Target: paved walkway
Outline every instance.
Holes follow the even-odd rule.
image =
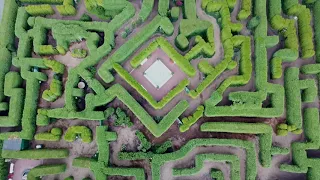
[[[177,65],[168,57],[164,51],[158,48],[154,53],[152,53],[150,57],[147,62],[146,62],[141,66],[131,72],[131,75],[149,92],[153,97],[156,101],[160,101],[164,96],[184,79],[187,78],[187,75],[183,73]],[[172,77],[159,89],[155,88],[152,84],[143,74],[157,59],[159,57],[162,61],[170,71],[174,73]]]

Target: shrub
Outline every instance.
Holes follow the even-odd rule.
[[[179,17],[180,13],[180,8],[178,7],[173,7],[170,12],[171,16],[171,18],[173,21],[177,21]]]
[[[189,42],[187,38],[181,34],[179,35],[178,35],[175,42],[176,42],[176,46],[180,49],[182,50],[186,50],[188,48],[189,44]]]
[[[151,147],[151,144],[147,139],[142,132],[138,131],[136,131],[136,135],[138,138],[141,144],[140,145],[140,150],[144,152],[148,151]]]
[[[111,107],[107,108],[104,112],[105,118],[107,119],[113,115],[115,111],[115,109]]]
[[[62,94],[62,83],[61,81],[56,79],[52,79],[51,83],[50,84],[50,89],[45,90],[42,95],[42,98],[46,100],[47,101],[52,102],[59,98]]]
[[[166,152],[168,149],[169,148],[173,147],[172,146],[172,142],[173,141],[169,140],[167,141],[162,144],[155,147],[154,153],[158,154],[162,154]]]
[[[53,72],[57,73],[58,74],[63,74],[65,69],[65,66],[61,63],[55,60],[44,59],[44,65],[53,70]]]
[[[115,123],[116,126],[126,126],[130,127],[134,125],[133,124],[130,119],[124,111],[119,108],[117,108],[116,111],[116,117],[117,115]]]
[[[84,49],[73,49],[71,53],[71,56],[75,58],[85,58],[87,55],[87,51]]]
[[[90,143],[92,140],[92,133],[90,129],[88,127],[84,126],[70,126],[65,134],[64,139],[65,140],[68,142],[72,142],[76,140],[77,135],[80,135],[83,142],[86,143]]]
[[[72,5],[60,5],[55,7],[57,8],[57,9],[59,13],[63,16],[72,16],[76,15],[77,12],[74,6]]]
[[[186,0],[188,1],[184,1],[184,17],[187,19],[193,19],[193,20],[197,19],[196,3],[196,0]]]
[[[241,10],[237,16],[238,19],[240,20],[244,20],[248,18],[251,14],[252,8],[252,0],[242,0],[241,9]]]
[[[26,10],[30,15],[35,16],[41,16],[50,15],[54,14],[54,11],[52,7],[48,4],[45,4],[41,5],[29,5],[25,7]]]
[[[50,141],[59,141],[61,137],[62,133],[62,130],[59,128],[54,128],[52,129],[51,129],[50,133],[40,133],[36,134],[34,138],[37,140]]]
[[[192,116],[186,117],[182,119],[182,123],[183,123],[179,128],[180,132],[184,132],[188,130],[189,130],[189,129],[192,125],[196,123],[196,121],[200,119],[203,115],[204,111],[204,106],[199,106]]]
[[[92,21],[92,18],[88,15],[84,13],[79,20],[82,21]]]
[[[66,171],[66,166],[65,164],[62,164],[58,165],[44,165],[38,166],[30,170],[30,172],[28,174],[28,179],[37,179],[37,177],[55,174],[60,174]]]
[[[158,11],[159,15],[162,16],[166,17],[169,9],[169,5],[170,1],[168,0],[159,0]]]
[[[58,159],[67,158],[69,155],[69,151],[66,149],[36,149],[38,150],[33,150],[15,151],[3,150],[2,152],[2,156],[3,158],[18,159]]]
[[[154,4],[154,0],[143,0],[140,12],[139,13],[139,19],[143,20],[141,21],[143,22],[148,18],[152,11]]]
[[[214,67],[210,64],[209,63],[207,60],[203,60],[199,62],[198,67],[201,72],[205,74],[210,74],[214,72]]]

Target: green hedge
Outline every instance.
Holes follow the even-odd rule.
[[[50,15],[54,14],[54,11],[52,7],[48,4],[45,4],[41,5],[29,5],[25,7],[26,10],[30,15],[35,16],[41,16]]]
[[[172,16],[170,16],[173,21],[177,21],[179,17],[180,13],[180,8],[178,7],[172,7],[171,12],[170,10],[170,15]]]
[[[125,126],[132,127],[133,125],[133,124],[130,119],[130,118],[124,111],[119,108],[117,108],[116,111],[116,119],[114,125],[117,126]],[[110,109],[109,111],[111,111]]]
[[[320,2],[318,1],[316,1],[313,6],[313,10],[314,28],[314,34],[315,46],[316,60],[318,64],[320,61]]]
[[[84,49],[73,49],[71,53],[71,56],[75,58],[85,58],[87,55],[87,51]]]
[[[19,0],[20,2],[25,3],[34,3],[38,4],[42,3],[51,4],[61,4],[65,1],[63,0]]]
[[[188,117],[184,117],[182,120],[182,124],[183,123],[179,128],[180,132],[185,132],[194,124],[203,116],[204,110],[204,106],[199,106],[196,110],[192,115]]]
[[[42,177],[44,176],[56,174],[60,174],[66,171],[67,166],[64,164],[60,164],[58,165],[44,165],[38,166],[30,170],[30,172],[28,174],[28,179],[33,180],[40,179],[37,177]]]
[[[68,142],[72,142],[76,140],[76,136],[79,135],[84,143],[88,143],[92,142],[92,133],[90,129],[88,127],[84,126],[70,126],[64,136],[64,140]]]
[[[193,176],[200,172],[203,167],[205,162],[223,162],[227,164],[230,164],[230,173],[231,179],[239,179],[241,178],[240,173],[240,160],[236,155],[222,154],[198,154],[195,158],[195,167],[190,169],[189,168],[183,169],[173,169],[173,176]]]
[[[187,0],[185,1],[184,2],[184,17],[187,19],[191,19],[196,20],[197,18],[196,2],[196,0]]]
[[[149,16],[151,13],[154,6],[154,0],[143,0],[140,12],[139,13],[139,19],[143,20],[142,21],[142,22],[146,21],[146,20]]]
[[[39,133],[34,136],[35,140],[51,141],[59,141],[61,137],[62,133],[62,130],[59,128],[52,128],[50,132],[43,133]]]
[[[244,20],[248,18],[251,14],[252,8],[252,0],[242,0],[241,5],[241,9],[237,16],[238,19],[240,20]]]
[[[36,149],[38,150],[33,150],[15,151],[3,150],[2,152],[2,156],[3,158],[14,159],[58,159],[67,158],[69,155],[69,151],[66,149]]]
[[[160,16],[162,16],[166,17],[169,9],[169,6],[170,0],[159,0],[158,7],[158,12]]]
[[[140,83],[135,80],[125,69],[123,69],[121,65],[115,63],[114,66],[113,66],[116,71],[124,80],[136,90],[138,91],[141,96],[147,100],[150,104],[150,105],[156,109],[160,109],[162,108],[168,103],[177,95],[184,90],[184,89],[189,83],[188,79],[186,79],[180,82],[178,86],[177,86],[168,93],[161,101],[157,102],[143,87]]]
[[[155,180],[160,180],[161,178],[161,168],[166,162],[179,160],[182,159],[190,152],[194,149],[201,146],[201,147],[220,146],[229,146],[233,147],[244,148],[246,151],[246,179],[256,179],[257,173],[256,162],[256,158],[255,147],[253,143],[249,141],[238,140],[232,139],[216,139],[210,138],[212,139],[193,139],[191,140],[179,150],[172,153],[168,153],[164,154],[154,155],[152,159],[151,170],[152,168],[152,179]]]
[[[60,14],[64,16],[72,16],[76,15],[77,12],[74,6],[74,0],[64,0],[63,5],[56,6],[57,9]]]
[[[200,130],[203,132],[215,132],[236,133],[255,134],[259,135],[259,139],[260,141],[259,145],[260,149],[260,160],[263,167],[270,167],[271,165],[271,156],[272,138],[272,134],[273,130],[272,127],[266,124],[260,123],[249,123],[229,122],[208,122],[201,125]]]
[[[136,131],[136,133],[135,133],[139,140],[141,144],[140,145],[139,151],[140,150],[144,152],[146,152],[151,148],[151,144],[145,136],[141,131]]]
[[[42,95],[42,98],[47,101],[52,102],[56,100],[62,95],[62,91],[63,85],[62,81],[56,79],[52,79],[52,81],[51,81],[49,89],[45,90]]]

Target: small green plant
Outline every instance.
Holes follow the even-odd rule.
[[[73,49],[71,55],[72,57],[77,58],[85,58],[87,55],[87,51],[85,49],[81,49],[75,48],[77,49]]]
[[[116,118],[115,125],[118,126],[126,126],[130,127],[134,125],[133,124],[130,119],[127,115],[122,109],[118,108],[116,110]]]
[[[287,136],[288,134],[288,132],[290,132],[294,134],[301,134],[303,132],[302,129],[298,129],[295,125],[288,125],[284,123],[280,124],[277,127],[277,135],[280,136]]]

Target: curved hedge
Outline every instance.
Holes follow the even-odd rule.
[[[64,140],[68,142],[72,142],[76,140],[77,135],[80,135],[81,138],[84,143],[88,143],[92,142],[92,133],[90,129],[88,127],[84,126],[70,126],[64,136]]]
[[[179,128],[180,132],[186,132],[192,125],[196,123],[196,121],[200,119],[203,115],[204,111],[204,106],[201,106],[197,107],[196,111],[191,116],[185,117],[182,119],[182,123],[183,123]]]

